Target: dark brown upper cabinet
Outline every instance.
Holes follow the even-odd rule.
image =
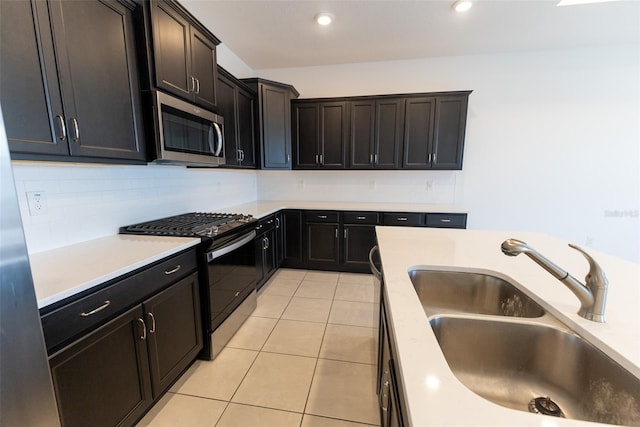
[[[218,66],[217,111],[224,119],[224,133],[226,166],[248,168],[257,168],[257,162],[255,140],[255,127],[254,123],[256,96],[249,88],[221,67]]]
[[[150,13],[153,60],[156,87],[210,110],[216,106],[216,86],[217,78],[216,55],[216,46],[221,42],[195,19],[180,5],[176,2],[171,0],[152,0],[150,4]]]
[[[294,169],[300,169],[345,169],[348,140],[348,102],[315,102],[295,101],[292,103],[293,113],[292,130],[294,154]]]
[[[0,95],[12,159],[95,161],[110,161],[140,163],[145,162],[145,154],[133,24],[135,4],[127,0],[101,0],[77,2],[51,0],[47,2],[40,1],[0,2],[1,54]]]
[[[256,115],[256,126],[261,156],[261,169],[291,169],[291,100],[297,98],[300,94],[290,85],[257,78],[240,80],[258,95],[258,111]]]
[[[403,168],[410,169],[425,169],[458,170],[462,169],[462,162],[469,92],[450,95],[446,94],[435,94],[431,96],[407,98],[406,103],[404,138],[404,149]]]
[[[400,156],[402,144],[405,98],[385,98],[377,100],[370,99],[356,100],[350,102],[350,144],[349,169],[397,169],[400,165]]]

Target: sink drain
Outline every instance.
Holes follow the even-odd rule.
[[[548,397],[539,397],[535,398],[529,402],[528,408],[530,412],[564,418],[565,416],[558,404],[554,402],[551,398],[547,396]]]

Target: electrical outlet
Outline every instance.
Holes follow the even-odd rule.
[[[376,184],[375,180],[369,180],[369,188],[370,190],[374,190],[376,188]]]
[[[433,188],[433,182],[431,181],[426,181],[425,190],[427,191],[431,191]]]
[[[26,192],[29,210],[31,216],[42,215],[47,214],[47,205],[46,200],[45,193],[41,191],[34,192]]]

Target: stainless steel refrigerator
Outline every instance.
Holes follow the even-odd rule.
[[[0,309],[0,427],[25,426],[56,426],[60,425],[39,315],[16,191],[3,118],[0,109]]]

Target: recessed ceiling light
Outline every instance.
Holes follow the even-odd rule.
[[[320,25],[325,26],[331,24],[334,18],[331,14],[327,13],[317,13],[315,17],[315,21]]]
[[[457,12],[465,12],[469,10],[472,6],[472,1],[468,0],[458,0],[453,3],[452,8]]]

